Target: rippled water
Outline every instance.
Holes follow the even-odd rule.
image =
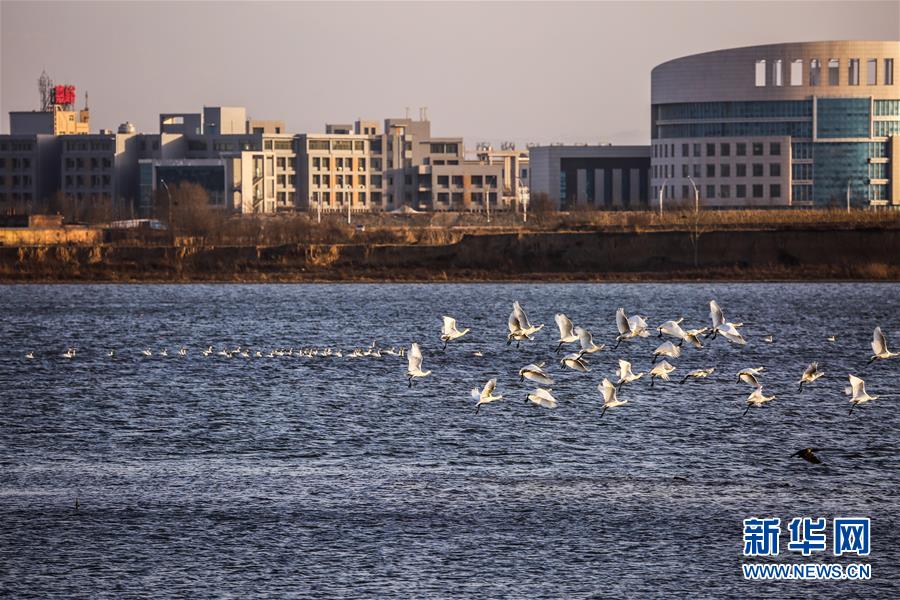
[[[241,596],[447,596],[506,597],[671,596],[760,597],[861,595],[895,599],[900,591],[900,479],[898,398],[883,398],[847,414],[846,375],[864,375],[870,394],[900,392],[900,360],[866,365],[872,328],[878,323],[900,348],[900,285],[852,284],[628,284],[480,285],[72,285],[0,287],[0,467],[0,591],[15,597]],[[562,311],[594,332],[595,341],[612,343],[616,307],[648,316],[652,326],[682,315],[690,328],[707,324],[709,299],[716,297],[730,320],[744,322],[749,344],[741,349],[719,337],[700,350],[686,347],[675,374],[713,365],[718,371],[707,381],[650,385],[644,378],[620,392],[630,403],[599,418],[598,381],[612,374],[618,357],[633,360],[636,372],[649,370],[655,336],[591,356],[589,374],[563,371],[556,362],[554,312]],[[742,519],[752,516],[871,516],[873,580],[867,582],[754,584],[741,579]],[[433,375],[406,388],[404,358],[229,358],[200,355],[201,348],[367,347],[374,339],[383,349],[419,341]],[[522,403],[530,385],[518,382],[517,369],[536,360],[548,360],[560,406],[551,411]],[[506,317],[515,298],[545,329],[520,349],[505,345]],[[734,380],[739,367],[766,365],[765,389],[778,399],[741,417],[748,388]],[[469,391],[494,376],[505,399],[475,414]],[[440,315],[452,314],[473,333],[440,351]],[[813,359],[827,375],[798,395],[795,381]],[[804,446],[821,448],[822,467],[788,457]],[[781,562],[798,562],[783,533]],[[155,355],[183,345],[191,352],[185,357]],[[60,357],[68,346],[78,347],[74,360]],[[815,562],[838,562],[828,551]]]

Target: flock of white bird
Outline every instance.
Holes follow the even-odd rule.
[[[747,343],[740,330],[744,323],[727,321],[717,302],[713,300],[709,302],[711,327],[684,330],[682,326],[683,319],[665,321],[656,328],[657,336],[674,338],[661,343],[652,353],[652,367],[649,372],[651,388],[657,380],[669,381],[676,368],[668,361],[680,358],[685,341],[696,348],[703,348],[704,341],[720,336],[734,344],[743,345]],[[561,367],[580,372],[589,372],[588,357],[607,348],[604,344],[596,344],[590,332],[584,328],[575,326],[569,317],[561,313],[554,315],[559,332],[557,354],[565,345],[576,344],[580,347],[575,351],[564,355],[560,361]],[[641,379],[645,372],[634,373],[631,362],[620,359],[612,380],[605,376],[597,386],[602,400],[600,418],[609,410],[626,405],[629,400],[618,398],[623,386]],[[559,402],[552,394],[553,377],[545,370],[546,362],[528,364],[518,371],[520,381],[529,380],[541,386],[528,393],[525,401],[546,408],[555,408]],[[533,341],[544,325],[533,325],[521,305],[515,301],[508,320],[507,344]],[[652,331],[645,317],[637,315],[628,316],[620,307],[616,313],[617,335],[613,351],[624,341],[649,337]],[[761,380],[765,367],[744,368],[736,374],[737,382],[747,383],[752,389],[746,400],[745,416],[752,407],[760,407],[775,399],[775,395],[765,395]],[[849,415],[858,406],[879,398],[866,393],[864,379],[849,373],[849,385],[845,390],[850,402]],[[423,369],[423,354],[418,344],[413,342],[408,353],[407,385],[412,386],[414,379],[428,377],[433,371]],[[473,389],[470,394],[476,399],[475,409],[476,415],[484,405],[502,400],[504,395],[497,393],[497,378],[488,380],[481,390]],[[880,327],[875,327],[871,344],[873,353],[867,362],[895,358],[900,354],[889,350],[885,336]],[[469,328],[460,330],[454,317],[444,316],[440,339],[445,350],[449,343],[461,338],[470,332]],[[805,369],[798,382],[799,390],[824,376],[816,361]],[[715,367],[691,370],[678,381],[683,384],[689,380],[709,377],[715,371]],[[773,342],[771,335],[761,338],[767,342]],[[826,338],[832,342],[837,340],[833,335]]]

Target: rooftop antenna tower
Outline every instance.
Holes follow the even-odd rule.
[[[53,102],[52,97],[53,82],[44,69],[38,81],[39,92],[41,100],[41,111],[45,112],[50,110]]]

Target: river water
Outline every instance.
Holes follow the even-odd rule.
[[[900,398],[881,398],[848,414],[847,373],[861,374],[871,395],[900,392],[900,359],[866,365],[875,324],[900,348],[900,286],[893,284],[716,284],[96,285],[0,286],[0,591],[12,597],[507,597],[676,596],[784,598],[789,596],[895,598],[900,596]],[[683,316],[687,327],[707,326],[709,299],[717,298],[729,321],[742,321],[749,344],[740,348],[720,337],[675,359],[674,381],[650,387],[646,377],[621,389],[629,404],[600,416],[599,381],[612,376],[618,357],[632,360],[636,372],[649,370],[655,335],[591,355],[589,374],[561,369],[553,313],[564,312],[609,346],[614,342],[616,307],[647,316],[651,326]],[[836,563],[870,563],[871,581],[758,583],[743,581],[742,562]],[[830,518],[861,515],[872,518],[871,555],[863,559],[832,556]],[[785,526],[777,559],[743,559],[742,519],[779,516]],[[829,550],[806,558],[787,550],[787,521],[800,515],[829,518]],[[552,411],[523,403],[531,382],[519,383],[518,368],[545,359],[560,406]],[[433,374],[407,387],[402,356],[347,357],[355,347],[402,348],[417,340]],[[514,299],[545,329],[519,348],[505,344],[507,317]],[[777,399],[742,416],[749,387],[734,380],[739,368],[764,366],[764,391]],[[469,390],[494,377],[504,398],[474,414]],[[451,314],[473,331],[441,352],[439,335],[442,314]],[[806,365],[817,359],[826,375],[800,394],[795,386]],[[251,349],[251,358],[201,355],[205,347]],[[811,465],[789,455],[806,446],[816,447],[824,465]],[[679,385],[680,375],[700,367],[716,367],[712,377]],[[342,348],[344,357],[298,356],[300,348]],[[275,348],[295,349],[295,356],[266,357]],[[60,356],[69,346],[77,349],[74,359]]]

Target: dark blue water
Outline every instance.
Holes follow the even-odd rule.
[[[900,348],[900,285],[846,284],[575,285],[78,285],[0,286],[0,591],[15,597],[307,596],[498,597],[681,596],[782,598],[787,596],[896,598],[900,592],[900,398],[882,398],[853,411],[842,392],[851,371],[864,377],[870,394],[900,392],[900,360],[865,366],[875,324]],[[744,321],[749,344],[741,349],[719,337],[700,350],[686,347],[673,378],[694,368],[716,366],[713,377],[683,385],[642,380],[621,389],[629,405],[601,414],[597,385],[621,357],[633,361],[636,371],[649,371],[655,336],[592,355],[589,374],[561,370],[556,360],[553,314],[560,310],[594,332],[596,342],[612,343],[616,307],[648,316],[651,325],[684,315],[686,327],[706,326],[711,298],[717,298],[730,321]],[[752,584],[741,577],[742,519],[753,516],[871,516],[873,578],[866,582]],[[221,348],[366,348],[374,341],[383,349],[419,341],[432,375],[406,388],[404,357],[226,358],[199,354],[208,345]],[[519,367],[548,359],[560,405],[555,411],[523,404],[530,383],[518,383]],[[544,330],[520,349],[505,345],[507,315],[516,298]],[[778,399],[741,417],[749,387],[734,382],[738,368],[764,365],[764,391]],[[505,398],[474,413],[469,391],[493,376]],[[440,352],[440,315],[451,314],[473,332]],[[827,375],[798,395],[795,382],[813,359]],[[821,448],[822,467],[788,456],[805,445]],[[829,551],[804,562],[852,562]],[[804,560],[787,550],[785,530],[778,563]],[[188,357],[156,355],[185,345]],[[74,360],[59,356],[70,346],[78,348]]]

